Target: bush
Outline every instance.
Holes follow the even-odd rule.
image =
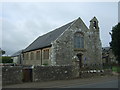
[[[3,56],[5,57],[2,57],[2,63],[13,63],[13,59],[12,61],[11,57],[7,56]]]
[[[49,64],[45,63],[41,65],[47,66]]]

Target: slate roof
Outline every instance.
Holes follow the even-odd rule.
[[[14,57],[17,56],[21,54],[23,50],[20,50],[18,51],[12,55],[10,56]]]
[[[65,25],[61,26],[61,27],[54,30],[48,33],[38,37],[38,38],[25,49],[24,52],[35,50],[49,46],[51,46],[51,42],[55,40],[68,28],[75,20]]]

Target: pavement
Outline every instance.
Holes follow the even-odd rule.
[[[2,87],[2,67],[0,65],[0,90]]]
[[[70,80],[62,80],[52,81],[36,82],[30,82],[26,83],[18,84],[3,86],[2,88],[118,88],[118,76],[98,76],[100,77],[87,78],[81,79],[81,78]]]

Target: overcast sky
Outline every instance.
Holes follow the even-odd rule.
[[[1,36],[2,34],[2,39],[0,38],[2,41],[2,49],[5,50],[7,55],[10,55],[16,52],[17,51],[25,48],[39,36],[44,34],[61,26],[78,18],[79,17],[83,20],[85,24],[89,27],[89,22],[95,15],[99,21],[100,33],[100,37],[102,42],[102,46],[104,47],[109,46],[109,43],[111,40],[109,33],[111,31],[112,27],[116,25],[118,22],[118,3],[116,2],[81,2],[69,3],[71,2],[64,3],[66,2],[62,3],[46,2],[42,3],[34,2],[36,3],[31,2],[23,3],[16,3],[12,2],[8,3],[7,2],[5,3],[0,3],[0,12],[3,12],[1,13],[0,14],[0,29],[2,29],[0,35]]]

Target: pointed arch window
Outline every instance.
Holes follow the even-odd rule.
[[[78,32],[74,34],[74,48],[84,48],[84,37],[83,33]]]

